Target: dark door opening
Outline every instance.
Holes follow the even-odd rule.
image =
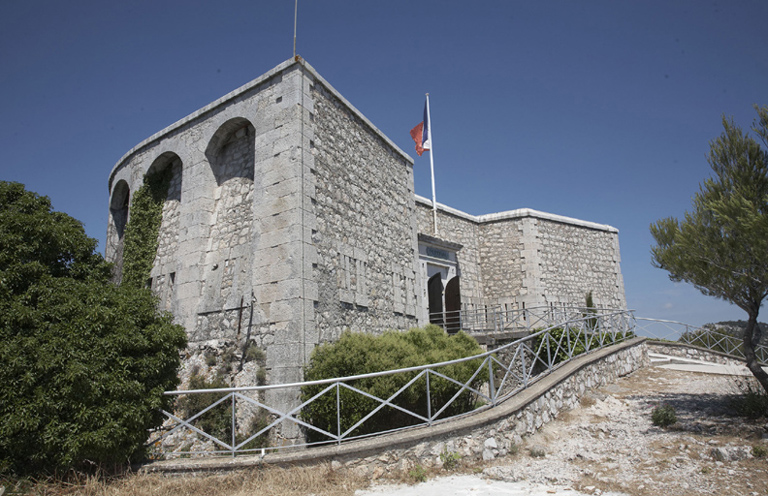
[[[455,276],[447,282],[445,289],[445,309],[446,331],[451,334],[458,332],[461,328],[461,320],[460,316],[461,308],[461,298],[460,291],[459,276]]]
[[[429,323],[444,327],[443,308],[443,288],[441,274],[437,273],[428,279]]]

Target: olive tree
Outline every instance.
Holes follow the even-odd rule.
[[[0,475],[33,475],[124,463],[141,456],[148,429],[163,423],[159,408],[170,408],[169,398],[161,394],[177,384],[177,371],[180,364],[179,349],[187,344],[184,329],[172,323],[170,315],[158,313],[156,300],[148,289],[111,284],[111,267],[95,250],[97,241],[86,236],[82,224],[64,213],[53,211],[49,199],[26,190],[22,184],[0,181]]]
[[[711,142],[708,158],[713,174],[700,185],[700,190],[692,198],[692,208],[681,221],[672,217],[660,220],[651,225],[651,232],[657,244],[652,247],[652,264],[667,271],[671,280],[691,283],[704,294],[725,300],[736,305],[747,313],[748,319],[743,339],[743,349],[747,366],[768,393],[768,376],[757,361],[755,349],[761,338],[761,330],[757,323],[760,308],[768,293],[768,152],[764,146],[768,146],[768,106],[756,107],[758,115],[751,127],[756,136],[746,133],[730,119],[723,117],[723,133]]]

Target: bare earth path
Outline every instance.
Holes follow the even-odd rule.
[[[531,495],[626,494],[642,496],[745,495],[768,495],[768,457],[752,457],[753,447],[768,449],[766,419],[746,420],[735,416],[731,406],[732,396],[739,391],[735,377],[649,367],[585,397],[580,407],[562,414],[536,435],[526,440],[517,455],[498,460],[478,474],[439,478],[413,486],[380,486],[355,493],[362,496],[387,494],[393,496],[428,495]],[[652,426],[651,413],[654,406],[665,403],[675,407],[679,422],[667,430]],[[545,456],[531,456],[542,452]]]

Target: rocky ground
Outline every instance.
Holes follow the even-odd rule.
[[[562,414],[533,437],[526,439],[517,454],[493,461],[493,466],[476,467],[477,476],[489,481],[537,483],[542,494],[573,494],[577,491],[588,494],[622,493],[640,496],[739,495],[768,495],[768,456],[763,454],[768,448],[768,428],[767,419],[749,420],[736,416],[732,406],[734,395],[739,393],[738,378],[649,367],[585,397],[580,407]],[[665,429],[653,425],[651,419],[653,407],[666,403],[675,408],[679,422]],[[450,490],[452,482],[443,490],[438,489],[429,494],[465,494]],[[532,492],[502,492],[496,494],[540,494]]]

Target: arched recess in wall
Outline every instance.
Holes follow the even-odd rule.
[[[177,266],[177,259],[176,255],[179,236],[179,222],[181,210],[181,201],[183,166],[180,156],[172,152],[165,152],[158,156],[149,167],[146,175],[149,181],[155,178],[160,181],[168,180],[168,190],[162,209],[162,219],[158,234],[158,246],[151,274],[152,280],[152,287],[159,298],[161,308],[171,311],[171,303],[175,282]]]
[[[128,220],[130,196],[130,188],[125,180],[119,180],[113,189],[110,200],[110,219],[108,227],[107,244],[105,251],[105,258],[115,264],[114,271],[116,279],[119,284],[119,276],[122,272],[121,268],[124,236],[125,228]]]
[[[234,118],[221,125],[210,140],[205,152],[214,180],[212,196],[214,200],[212,211],[208,250],[206,254],[205,283],[203,300],[206,311],[215,311],[238,306],[242,297],[247,300],[251,298],[250,275],[250,266],[254,224],[253,211],[255,148],[255,128],[246,118]]]

